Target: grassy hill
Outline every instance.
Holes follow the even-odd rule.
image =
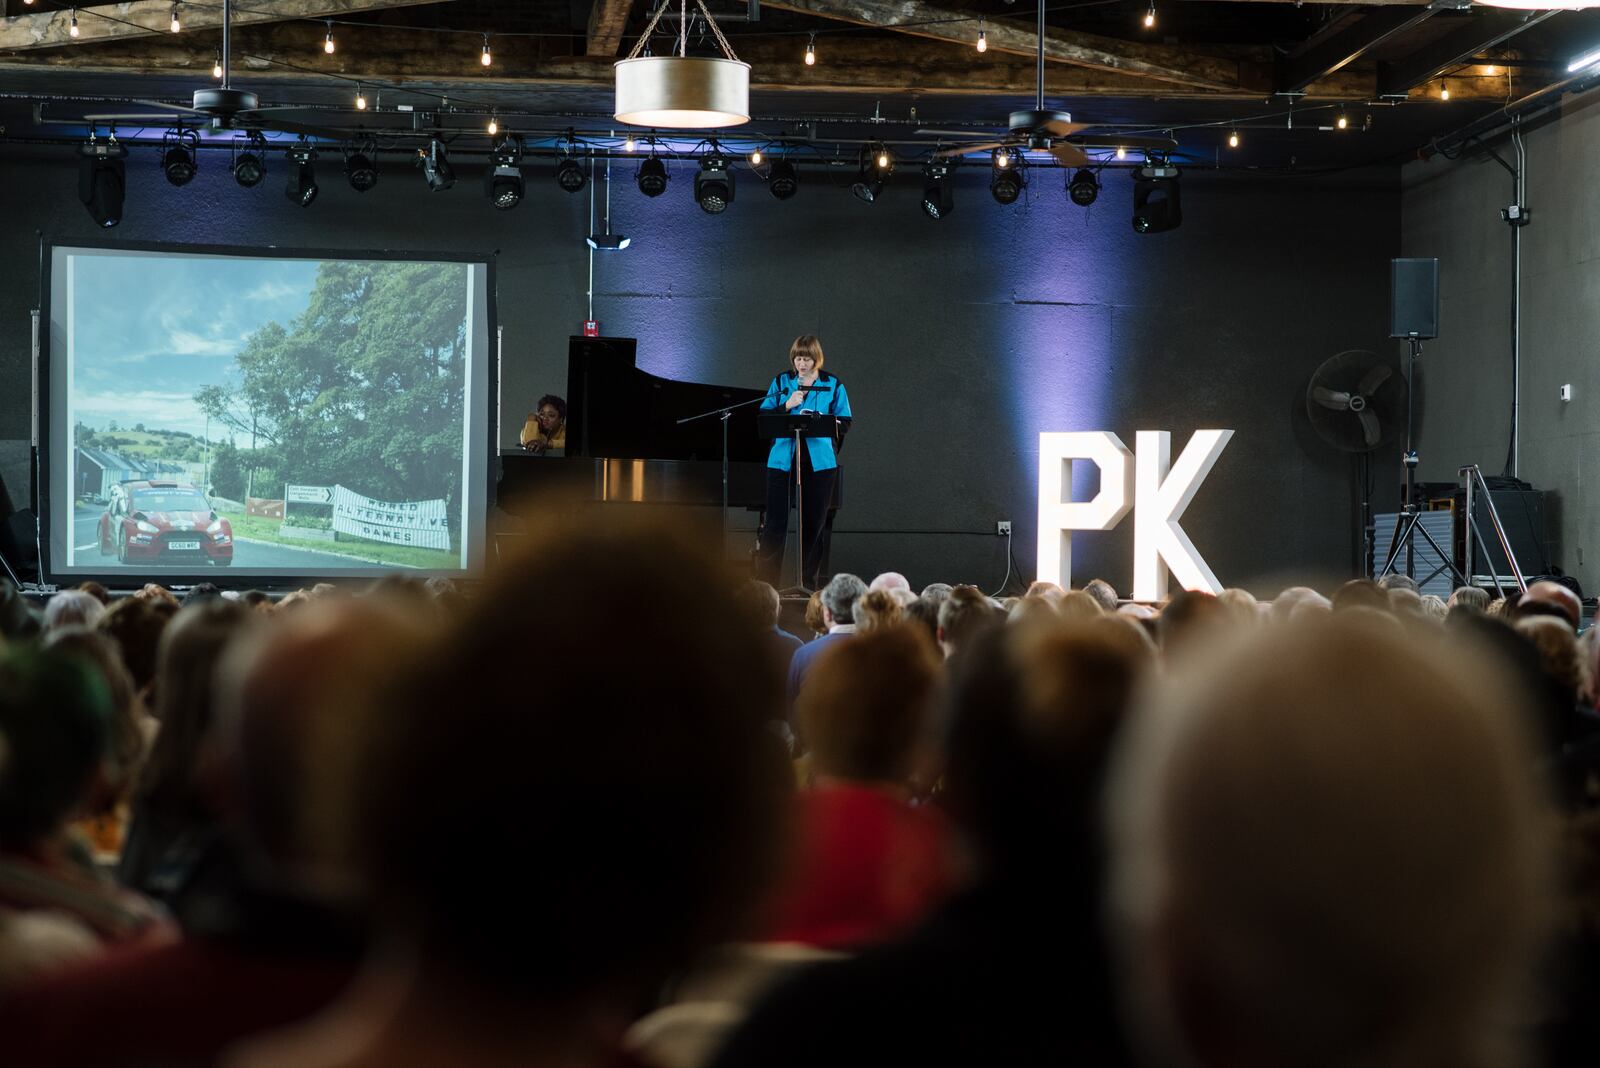
[[[145,460],[165,460],[198,462],[204,458],[204,445],[200,438],[181,431],[100,430],[85,435],[80,428],[78,443],[83,446],[107,450],[132,459]]]

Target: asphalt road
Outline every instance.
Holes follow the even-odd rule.
[[[371,565],[340,554],[252,541],[236,541],[232,568],[272,569],[295,574],[309,567],[371,567],[375,570],[387,570],[381,565]],[[75,566],[103,567],[108,570],[149,571],[172,570],[193,571],[197,566],[192,562],[176,562],[168,564],[141,562],[125,565],[119,563],[114,552],[102,555],[99,550],[98,523],[105,507],[75,504],[73,525]],[[212,566],[219,575],[226,575],[230,568]]]

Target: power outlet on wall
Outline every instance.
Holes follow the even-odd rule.
[[[1012,532],[1012,525],[1010,520],[999,520],[997,523],[997,536],[1009,536]]]

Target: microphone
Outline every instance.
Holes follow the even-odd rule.
[[[805,392],[831,392],[833,387],[822,385],[819,381],[817,384],[807,385],[796,383],[794,389]]]

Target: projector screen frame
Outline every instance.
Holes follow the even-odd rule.
[[[497,393],[501,369],[496,275],[498,251],[473,253],[447,251],[246,246],[109,240],[93,237],[62,239],[40,237],[38,388],[33,399],[38,430],[34,467],[39,537],[38,578],[46,590],[93,581],[113,590],[135,589],[151,581],[173,589],[209,582],[223,589],[293,590],[324,581],[376,579],[395,571],[421,578],[440,576],[467,580],[481,578],[488,564],[491,536],[488,525],[496,504],[499,469],[498,452],[500,414]],[[55,557],[55,496],[51,482],[55,427],[52,410],[55,399],[52,316],[54,256],[57,249],[207,256],[272,260],[316,260],[457,263],[484,267],[485,323],[481,373],[466,376],[463,419],[469,423],[474,402],[484,413],[482,432],[467,447],[479,450],[479,457],[467,456],[469,471],[475,459],[481,466],[482,515],[473,518],[470,507],[464,517],[461,535],[465,543],[475,522],[477,537],[468,547],[467,569],[435,570],[379,565],[313,569],[307,574],[235,572],[230,566],[185,570],[169,568],[58,571]]]

